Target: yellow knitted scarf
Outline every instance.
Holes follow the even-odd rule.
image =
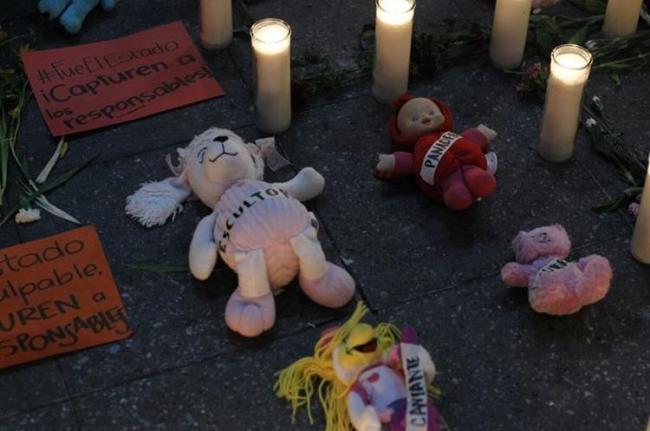
[[[326,422],[325,431],[350,431],[351,425],[347,409],[346,397],[350,387],[340,380],[336,375],[333,364],[333,353],[335,348],[344,342],[354,328],[362,319],[368,311],[366,306],[360,301],[349,320],[333,332],[327,333],[320,338],[315,347],[313,356],[301,358],[277,374],[278,378],[274,386],[274,390],[277,396],[291,402],[293,412],[292,416],[294,420],[297,412],[301,407],[306,406],[310,423],[314,423],[311,409],[311,400],[317,390],[320,403],[324,412]],[[400,332],[393,324],[381,323],[376,326],[375,330],[378,346],[382,353],[387,351],[399,340]]]

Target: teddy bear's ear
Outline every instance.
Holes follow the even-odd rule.
[[[560,224],[553,224],[551,227],[558,230],[559,232],[568,237],[568,234],[565,228]]]
[[[557,238],[557,244],[560,249],[558,253],[566,257],[570,252],[572,246],[570,238],[567,231],[561,224],[555,224],[550,227],[556,230],[559,235],[559,238]]]
[[[515,237],[512,242],[512,247],[515,252],[519,249],[520,249],[523,242],[528,233],[529,232],[523,231],[519,231],[519,232]]]
[[[188,182],[186,173],[184,172],[179,176],[171,177],[161,181],[144,183],[136,192],[126,198],[126,203],[125,212],[147,228],[158,225],[163,225],[170,216],[173,220],[178,213],[182,212],[182,203],[191,193],[191,188]]]

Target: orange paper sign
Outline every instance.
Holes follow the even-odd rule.
[[[33,92],[50,131],[56,136],[67,135],[133,120],[224,94],[198,50],[191,40],[182,22],[178,21],[125,37],[101,42],[65,48],[40,51],[26,52],[22,58]]]
[[[74,351],[126,338],[132,333],[125,310],[102,248],[97,232],[93,226],[87,226],[61,234],[0,250],[0,368],[6,367],[66,352]]]

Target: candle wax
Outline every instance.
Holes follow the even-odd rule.
[[[278,133],[287,129],[291,123],[290,35],[290,31],[288,27],[280,23],[267,23],[254,30],[252,43],[255,54],[255,63],[254,67],[256,81],[255,104],[255,119],[257,127],[261,130],[268,133]]]
[[[406,0],[380,0],[377,7],[375,36],[376,40],[372,93],[376,100],[382,103],[389,103],[408,90],[408,82],[413,21],[413,2]]]
[[[650,264],[650,159],[649,161],[648,174],[647,174],[641,200],[639,211],[636,222],[631,245],[631,252],[636,259],[646,264]]]
[[[501,69],[511,69],[516,68],[521,64],[523,57],[526,43],[532,0],[497,0],[495,8],[490,47],[490,56],[494,65]]]
[[[566,49],[567,52],[554,52],[551,64],[551,71],[547,86],[545,108],[538,150],[541,156],[548,161],[557,162],[565,161],[572,156],[574,149],[574,143],[581,111],[584,88],[588,79],[590,70],[590,62],[589,53],[585,51],[581,53],[569,51],[582,49],[578,47],[559,47]]]
[[[609,0],[607,6],[606,14],[603,29],[604,33],[611,37],[619,37],[631,35],[636,32],[639,20],[642,4],[642,0]]]
[[[200,35],[203,46],[208,49],[220,49],[229,45],[232,40],[232,4],[231,0],[201,0],[200,4],[201,26],[201,33]]]

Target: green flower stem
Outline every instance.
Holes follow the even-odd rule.
[[[650,57],[650,53],[646,53],[644,54],[639,54],[635,56],[621,59],[604,63],[599,64],[594,66],[593,69],[599,69],[603,68],[610,67],[613,65],[622,64],[638,60],[641,60]],[[634,66],[631,63],[630,66]]]

